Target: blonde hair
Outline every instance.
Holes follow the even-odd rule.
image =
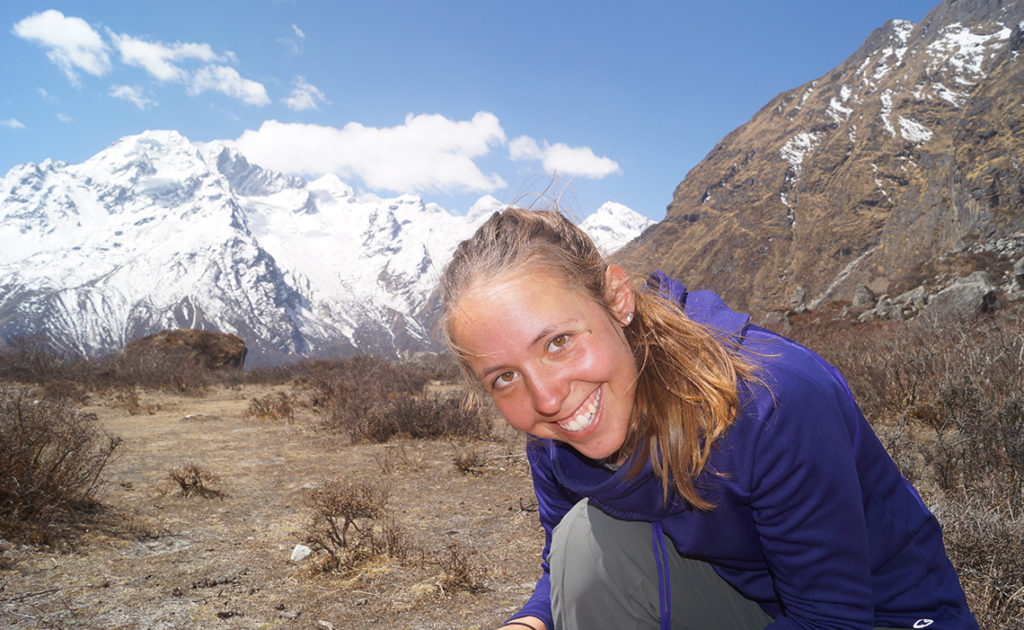
[[[638,370],[634,406],[622,452],[635,455],[628,474],[635,477],[648,461],[661,483],[666,503],[672,487],[692,506],[706,511],[714,505],[699,494],[695,481],[703,472],[713,448],[735,419],[739,404],[737,389],[741,380],[754,378],[753,367],[713,331],[691,320],[675,303],[655,293],[635,289],[634,319],[623,329]],[[471,382],[476,383],[468,369],[466,352],[451,335],[451,318],[462,295],[476,283],[515,270],[547,269],[563,279],[569,287],[584,292],[611,313],[606,297],[606,272],[608,264],[588,235],[557,211],[539,211],[510,208],[491,216],[470,238],[460,243],[441,280],[442,311],[441,332]]]

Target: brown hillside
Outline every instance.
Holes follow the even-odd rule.
[[[849,300],[856,284],[866,284],[877,293],[896,294],[917,285],[925,265],[941,256],[1024,232],[1024,68],[1023,1],[963,0],[941,3],[919,24],[893,20],[870,35],[861,49],[827,75],[774,98],[745,125],[727,135],[677,187],[664,222],[648,230],[622,253],[629,260],[642,261],[638,270],[660,268],[693,286],[718,290],[732,306],[758,313],[783,308],[798,285],[804,288],[812,307],[834,299]]]

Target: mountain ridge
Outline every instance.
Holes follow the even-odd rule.
[[[1024,6],[1021,0],[946,0],[917,24],[893,19],[870,34],[859,49],[829,73],[770,99],[748,122],[726,135],[676,188],[664,221],[650,229],[620,253],[641,268],[661,268],[694,286],[717,290],[731,305],[756,315],[782,309],[796,291],[805,291],[812,307],[850,298],[858,285],[868,286],[877,294],[896,294],[913,287],[927,271],[927,261],[989,241],[1024,234],[1024,181],[1017,158],[1024,148],[1024,60],[1020,60]]]
[[[253,363],[269,363],[306,356],[366,354],[397,356],[400,352],[437,349],[437,342],[429,335],[428,303],[438,275],[457,243],[502,204],[492,197],[482,197],[465,216],[457,216],[410,193],[389,199],[356,192],[333,174],[310,181],[269,171],[249,162],[241,152],[223,142],[193,143],[174,130],[154,130],[116,140],[105,150],[77,165],[49,160],[15,166],[0,181],[0,241],[9,244],[0,254],[0,339],[39,335],[62,350],[91,355],[118,349],[134,339],[169,327],[204,328],[239,334],[247,343]],[[623,205],[603,213],[602,234],[615,249],[650,222]]]

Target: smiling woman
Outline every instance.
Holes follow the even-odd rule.
[[[475,378],[492,397],[498,409],[513,427],[529,434],[570,443],[580,452],[597,461],[612,456],[624,442],[634,395],[636,368],[621,325],[632,311],[633,301],[623,271],[609,266],[619,298],[614,307],[617,319],[613,319],[605,308],[577,289],[566,290],[559,278],[548,272],[506,274],[477,285],[463,295],[458,313],[451,322],[452,337],[460,340],[466,363]]]
[[[529,435],[527,446],[546,539],[541,576],[532,598],[504,628],[672,628],[729,629],[827,627],[842,628],[977,627],[943,547],[939,526],[875,437],[838,371],[806,348],[750,323],[747,316],[731,311],[711,292],[690,290],[658,272],[639,289],[621,268],[607,264],[588,237],[558,212],[509,209],[494,215],[459,246],[442,279],[443,331],[471,383],[491,398],[510,425]]]

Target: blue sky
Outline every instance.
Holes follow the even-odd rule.
[[[312,178],[333,171],[359,191],[387,196],[410,191],[460,214],[485,193],[509,203],[548,190],[567,209],[583,217],[608,200],[621,203],[660,221],[675,187],[723,136],[746,121],[773,96],[823,75],[855,51],[873,30],[894,17],[919,22],[939,0],[666,2],[662,1],[396,1],[220,0],[161,2],[36,2],[5,0],[0,6],[0,174],[21,163],[47,159],[79,163],[122,137],[150,129],[175,129],[193,141],[232,140],[256,163]]]

